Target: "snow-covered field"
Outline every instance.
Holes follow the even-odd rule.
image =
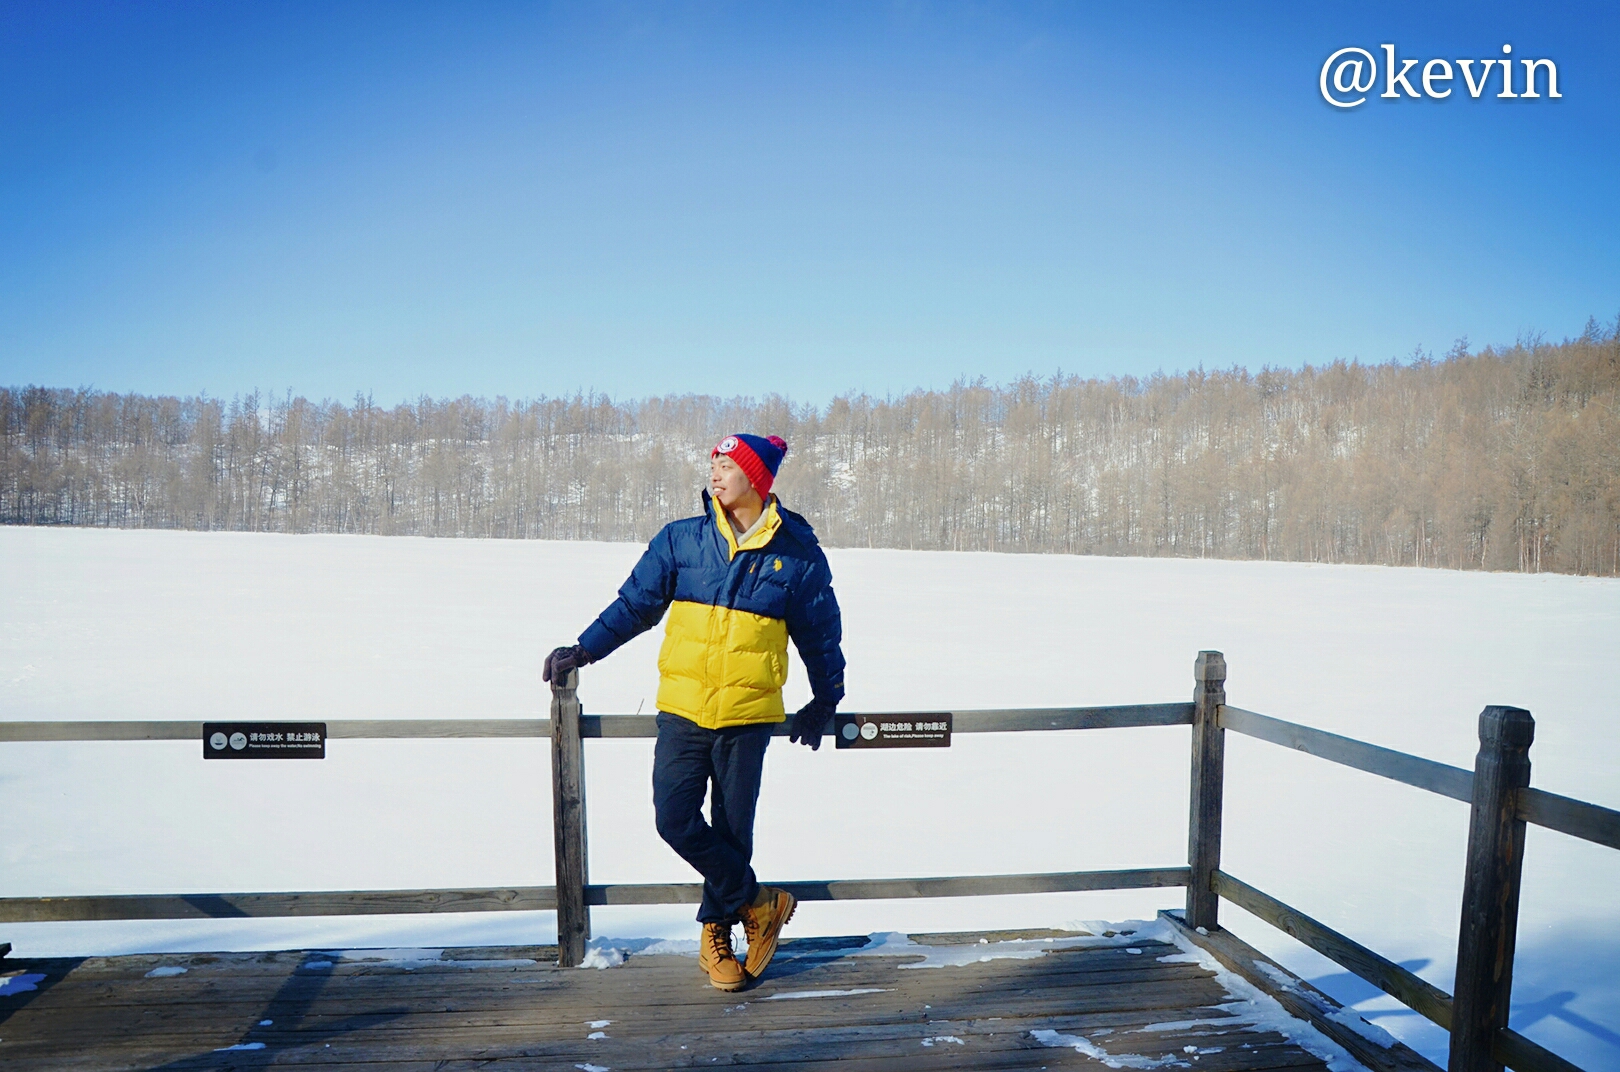
[[[849,710],[932,709],[1186,700],[1198,649],[1225,651],[1231,704],[1471,768],[1478,711],[1488,702],[1525,706],[1537,717],[1533,785],[1615,807],[1620,804],[1620,740],[1613,680],[1620,650],[1620,581],[1268,563],[838,550],[829,552],[845,617]],[[641,549],[633,545],[0,528],[0,718],[16,720],[493,717],[543,714],[542,653],[573,638],[610,598]],[[203,763],[198,743],[0,744],[0,895],[517,885],[551,882],[547,749],[541,743],[500,741],[331,741],[325,762]],[[1169,866],[1185,861],[1187,730],[960,736],[948,751],[848,752],[773,744],[760,809],[756,866],[766,880]],[[1229,734],[1224,868],[1451,989],[1467,814],[1465,805]],[[1620,853],[1532,828],[1521,920],[1513,1025],[1591,1070],[1620,1067]],[[551,941],[553,917],[544,914],[0,926],[20,954],[206,949],[440,946]],[[1053,926],[1089,919],[1147,918],[1182,899],[1175,891],[803,905],[791,930],[804,934]],[[592,880],[689,881],[691,876],[651,829],[650,742],[587,743]],[[1267,926],[1223,905],[1231,929],[1433,1056],[1444,1054],[1439,1031]],[[582,701],[595,713],[648,711],[656,688],[656,632],[583,672]],[[690,907],[595,910],[595,932],[608,937],[692,937]],[[795,668],[788,701],[806,698],[802,672]]]

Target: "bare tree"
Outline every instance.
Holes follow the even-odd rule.
[[[1440,360],[1418,351],[1405,363],[1183,373],[1147,377],[1022,379],[1001,388],[977,380],[885,400],[847,394],[818,409],[772,395],[761,400],[682,395],[619,403],[598,395],[530,400],[427,399],[386,409],[363,396],[348,404],[252,394],[232,399],[150,397],[34,387],[0,388],[0,523],[638,541],[695,508],[709,442],[742,427],[782,434],[793,448],[778,485],[785,500],[812,515],[829,545],[1243,558],[1620,574],[1620,336],[1593,322],[1581,337],[1551,346],[1537,340],[1472,354],[1463,340]]]

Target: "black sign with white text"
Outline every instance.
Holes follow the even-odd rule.
[[[208,759],[325,759],[326,724],[313,722],[210,722],[203,725],[203,758]]]
[[[835,716],[835,739],[837,748],[883,748],[950,747],[953,716],[948,712],[899,715],[868,715],[852,714]]]

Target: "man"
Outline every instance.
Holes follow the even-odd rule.
[[[844,691],[841,621],[827,562],[807,521],[783,507],[770,490],[788,446],[781,438],[738,434],[726,436],[711,452],[710,488],[703,494],[704,514],[667,524],[655,537],[612,603],[571,647],[557,648],[545,659],[546,682],[604,657],[669,614],[659,660],[658,729],[653,776],[654,803],[658,833],[704,878],[699,962],[716,988],[737,991],[762,974],[797,903],[790,893],[759,884],[751,867],[754,819],[764,755],[775,725],[786,720],[781,691],[787,677],[787,640],[793,639],[809,676],[814,699],[794,715],[789,739],[817,749]],[[743,924],[748,947],[746,964],[739,964],[732,947],[733,926]],[[709,822],[701,814],[706,790],[710,798]]]

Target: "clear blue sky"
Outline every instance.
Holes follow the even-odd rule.
[[[818,403],[848,389],[883,394],[983,375],[994,382],[1060,370],[1092,375],[1399,358],[1467,336],[1476,348],[1538,331],[1555,340],[1620,313],[1620,16],[1616,5],[1071,3],[69,3],[0,3],[0,383],[227,396],[250,389],[390,403],[424,394],[528,397],[594,389],[622,399],[668,393],[781,394]],[[1341,112],[1320,99],[1317,74],[1331,51],[1389,42],[1406,58],[1553,58],[1562,100],[1469,99],[1383,101]]]

